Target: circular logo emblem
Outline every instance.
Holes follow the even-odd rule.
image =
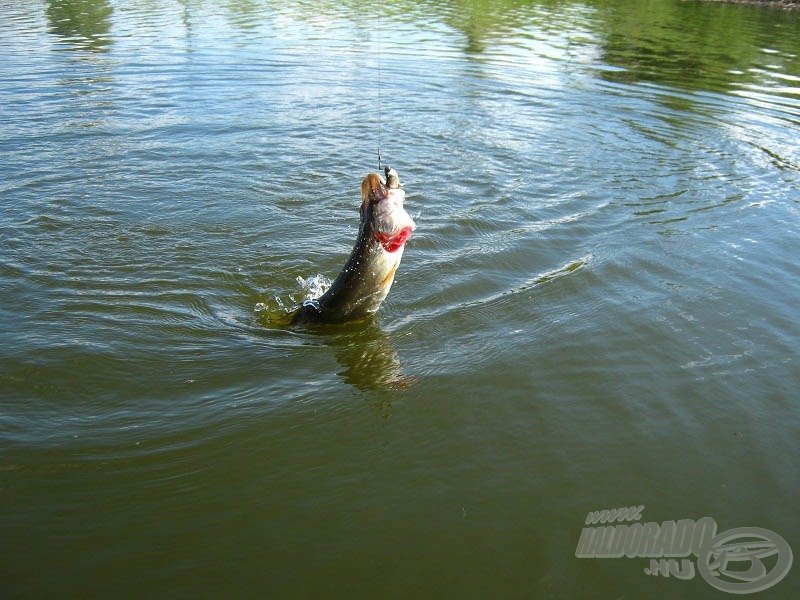
[[[729,593],[742,594],[758,592],[768,588],[779,582],[789,571],[793,558],[789,545],[781,536],[769,530],[755,527],[743,527],[729,530],[719,534],[710,540],[707,547],[701,551],[698,557],[698,570],[704,579],[715,588]]]

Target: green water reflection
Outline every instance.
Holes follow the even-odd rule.
[[[763,75],[757,67],[763,64],[765,52],[769,52],[771,69],[790,74],[800,74],[800,43],[796,34],[800,11],[777,11],[751,6],[675,0],[644,2],[633,0],[573,2],[552,0],[546,1],[496,0],[450,1],[441,3],[387,2],[378,8],[362,2],[298,4],[292,8],[293,16],[314,21],[327,12],[339,15],[343,13],[370,25],[375,35],[380,26],[391,28],[395,20],[414,20],[424,27],[424,18],[439,19],[464,36],[464,52],[479,56],[489,45],[500,44],[528,26],[561,27],[566,37],[587,27],[597,34],[604,63],[620,69],[603,71],[602,77],[618,82],[646,81],[693,90],[726,91],[734,84],[762,81]],[[76,47],[96,51],[105,51],[113,40],[109,32],[114,8],[105,0],[50,0],[46,10],[51,32],[72,41]],[[225,3],[225,13],[232,24],[244,32],[255,29],[271,3],[241,0]],[[286,9],[286,2],[272,7]]]
[[[113,9],[107,0],[48,0],[46,12],[51,32],[72,42],[76,48],[99,52],[106,51],[112,40],[109,36]]]
[[[764,65],[765,50],[774,56],[771,68],[783,73],[800,73],[799,45],[796,33],[798,15],[794,12],[776,12],[750,6],[709,4],[701,2],[615,2],[603,7],[603,58],[608,65],[620,66],[624,70],[606,72],[602,76],[615,81],[649,81],[663,85],[693,90],[728,91],[733,84],[758,81],[762,77],[752,68]]]

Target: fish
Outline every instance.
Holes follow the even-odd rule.
[[[369,173],[361,183],[360,225],[356,242],[345,265],[329,289],[319,298],[305,301],[292,316],[291,325],[343,323],[365,319],[376,313],[390,291],[402,258],[406,243],[417,226],[404,208],[405,194],[396,170],[386,165],[384,171],[386,180],[376,173]]]

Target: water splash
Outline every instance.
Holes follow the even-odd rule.
[[[321,296],[331,287],[332,283],[330,279],[321,274],[317,274],[308,278],[303,278],[302,276],[298,276],[296,280],[304,294],[304,300],[311,300],[319,298]]]
[[[290,316],[304,303],[315,300],[324,294],[330,287],[332,283],[330,279],[320,273],[306,278],[299,276],[295,278],[300,290],[284,294],[277,294],[266,300],[258,302],[254,305],[253,310],[256,319],[263,324],[284,325],[288,322]]]

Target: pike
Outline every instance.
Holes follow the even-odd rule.
[[[384,170],[386,177],[385,181],[376,173],[369,173],[361,183],[360,227],[355,245],[344,267],[327,292],[317,299],[305,301],[292,317],[291,324],[296,325],[319,323],[331,324],[364,319],[375,313],[388,294],[401,261],[405,244],[416,226],[404,208],[405,191],[401,187],[397,171],[388,166]]]

